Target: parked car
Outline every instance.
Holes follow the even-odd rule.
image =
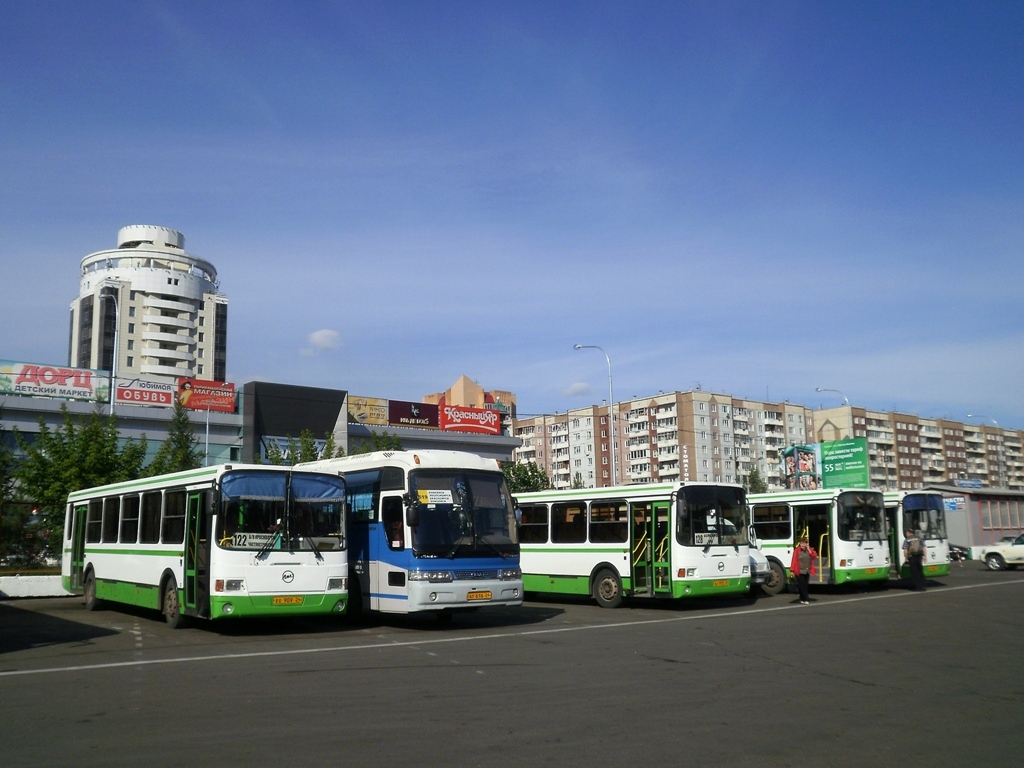
[[[771,568],[769,562],[763,553],[755,547],[751,547],[749,552],[750,554],[750,567],[752,591],[767,581],[771,574]]]
[[[981,548],[980,557],[989,569],[993,570],[1012,569],[1019,565],[1024,564],[1024,534],[1018,536],[1010,542],[1003,541]]]

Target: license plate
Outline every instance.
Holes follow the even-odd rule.
[[[729,580],[714,580],[713,583],[713,587],[724,587],[729,586]]]
[[[467,600],[471,601],[482,600],[490,600],[492,596],[491,591],[474,591],[467,593]]]
[[[867,574],[876,574],[878,570],[877,568],[869,568],[865,570],[866,575]]]
[[[272,598],[272,605],[301,605],[303,602],[303,596],[280,596]]]

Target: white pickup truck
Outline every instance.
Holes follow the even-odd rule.
[[[987,567],[992,570],[1001,570],[1005,568],[1014,568],[1018,565],[1024,565],[1024,534],[1021,534],[1011,541],[1007,542],[1001,542],[976,548],[981,551],[975,556],[984,561]]]

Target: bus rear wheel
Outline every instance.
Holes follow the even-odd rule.
[[[90,570],[86,578],[84,586],[85,608],[89,611],[93,611],[103,608],[103,603],[102,599],[98,598],[96,594],[96,580],[93,572]]]
[[[770,561],[770,566],[768,578],[761,586],[762,591],[768,595],[775,595],[785,590],[786,585],[786,576],[784,568],[778,562]]]
[[[179,598],[179,594],[175,578],[172,576],[167,581],[165,585],[162,601],[162,608],[167,625],[172,629],[178,629],[185,625],[185,617],[182,613]]]
[[[593,597],[601,608],[615,608],[621,605],[623,599],[621,582],[617,574],[609,569],[603,569],[596,576],[593,587]]]

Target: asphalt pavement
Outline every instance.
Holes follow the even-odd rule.
[[[861,592],[813,585],[811,606],[801,606],[794,595],[669,603],[631,602],[617,610],[602,610],[588,600],[529,599],[520,609],[484,609],[446,624],[427,617],[379,617],[358,623],[336,617],[288,622],[254,621],[169,630],[154,612],[119,608],[87,613],[80,598],[0,601],[0,764],[7,766],[382,766],[619,766],[666,763],[676,766],[841,766],[994,765],[1008,762],[1024,748],[1024,571],[989,572],[971,561],[919,594],[900,583]]]

